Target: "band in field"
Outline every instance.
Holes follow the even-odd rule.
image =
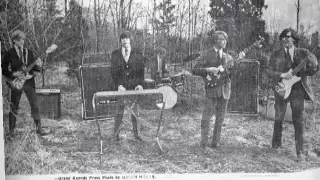
[[[275,101],[274,107],[275,113],[272,137],[270,146],[275,149],[281,148],[282,142],[282,135],[284,118],[288,102],[292,110],[292,119],[294,130],[295,150],[298,158],[302,158],[305,156],[304,149],[304,128],[303,124],[304,120],[304,101],[314,101],[314,97],[310,84],[309,77],[314,75],[319,69],[320,47],[316,47],[312,52],[304,48],[300,48],[296,45],[299,40],[297,33],[292,28],[285,28],[279,36],[281,46],[278,50],[273,51],[266,67],[268,76],[272,84]],[[225,134],[222,130],[222,126],[227,113],[228,102],[230,98],[232,85],[231,78],[235,70],[234,61],[240,61],[245,58],[248,49],[253,48],[256,44],[251,45],[249,48],[239,52],[237,58],[227,53],[226,47],[228,40],[228,33],[218,30],[213,33],[212,39],[213,41],[213,46],[202,52],[196,60],[197,64],[192,68],[192,75],[202,77],[205,91],[205,98],[202,103],[203,107],[202,112],[200,129],[201,137],[199,140],[199,147],[203,149],[212,148],[223,148],[223,144],[220,139]],[[27,49],[24,45],[26,34],[20,30],[16,30],[10,35],[13,42],[13,47],[6,52],[4,57],[1,62],[2,73],[11,89],[10,109],[9,118],[9,132],[7,136],[10,139],[14,139],[17,119],[19,122],[19,104],[22,93],[25,93],[31,108],[31,113],[36,128],[36,133],[42,136],[49,134],[42,127],[36,92],[35,77],[41,70],[43,64],[41,58],[36,58],[31,50]],[[129,32],[124,32],[119,37],[119,41],[120,47],[112,52],[110,63],[111,75],[114,87],[113,91],[125,92],[132,91],[143,92],[147,87],[145,79],[145,64],[148,60],[141,51],[131,46],[133,39]],[[132,132],[135,139],[140,142],[145,140],[140,134],[139,121],[139,101],[130,104],[132,110],[130,114],[132,125]],[[113,138],[117,143],[121,143],[121,127],[123,120],[123,116],[126,105],[122,104],[117,107],[117,113],[114,119]],[[215,114],[213,132],[209,132],[211,124],[211,119]],[[210,133],[212,134],[212,139],[209,139]],[[152,68],[156,70],[160,68]]]

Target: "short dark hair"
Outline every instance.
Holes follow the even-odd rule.
[[[130,33],[128,32],[123,32],[120,36],[120,40],[123,39],[127,38],[130,39],[131,39]]]
[[[279,37],[280,40],[286,36],[289,32],[291,32],[291,36],[296,42],[300,39],[299,38],[296,32],[291,28],[288,28],[284,29],[281,33]]]

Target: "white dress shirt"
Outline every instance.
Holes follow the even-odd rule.
[[[125,51],[125,49],[126,48],[122,47],[122,54],[126,62],[127,63],[129,59],[131,51],[131,47],[130,46],[127,48],[128,52],[126,55]]]
[[[294,52],[294,46],[292,46],[292,47],[288,49],[290,55],[291,59],[292,63],[293,62]],[[287,50],[287,49],[285,49],[286,53],[288,53]]]
[[[220,60],[222,58],[223,50],[223,49],[218,50],[215,46],[214,48],[216,53],[218,53]]]

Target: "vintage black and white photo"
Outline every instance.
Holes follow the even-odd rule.
[[[0,25],[4,153],[5,175],[114,174],[119,174],[119,178],[156,179],[158,175],[182,174],[275,173],[296,173],[320,169],[320,0],[312,0],[126,0],[1,0],[0,5]]]

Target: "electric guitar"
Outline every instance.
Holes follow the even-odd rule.
[[[226,70],[229,67],[236,61],[237,61],[242,58],[240,56],[241,53],[239,53],[237,57],[236,58],[232,58],[232,56],[228,54],[224,53],[223,53],[222,57],[222,61],[227,63],[222,64],[222,66],[224,70],[222,72],[221,70],[216,74],[212,73],[208,73],[205,79],[205,84],[210,87],[218,87],[226,83],[227,79],[228,79],[229,75]],[[255,47],[261,47],[261,43],[265,40],[264,39],[263,37],[259,37],[259,40],[258,40],[254,43],[240,52],[242,52],[246,54],[246,53]]]
[[[305,65],[308,61],[308,60],[307,56],[296,68],[292,69],[291,69],[287,72],[292,74],[292,77],[289,79],[283,79],[275,85],[275,90],[278,94],[281,97],[285,100],[289,97],[293,85],[301,80],[301,77],[296,76],[296,75]]]
[[[27,79],[28,81],[27,75],[28,75],[30,70],[36,65],[36,61],[35,61],[27,67],[24,64],[20,70],[18,72],[23,75],[14,78],[13,80],[9,78],[4,76],[4,78],[10,88],[17,90],[21,90],[23,87],[23,86]],[[53,44],[49,47],[48,47],[44,54],[39,57],[38,58],[42,59],[44,55],[51,53],[56,50],[57,46],[58,45]]]

